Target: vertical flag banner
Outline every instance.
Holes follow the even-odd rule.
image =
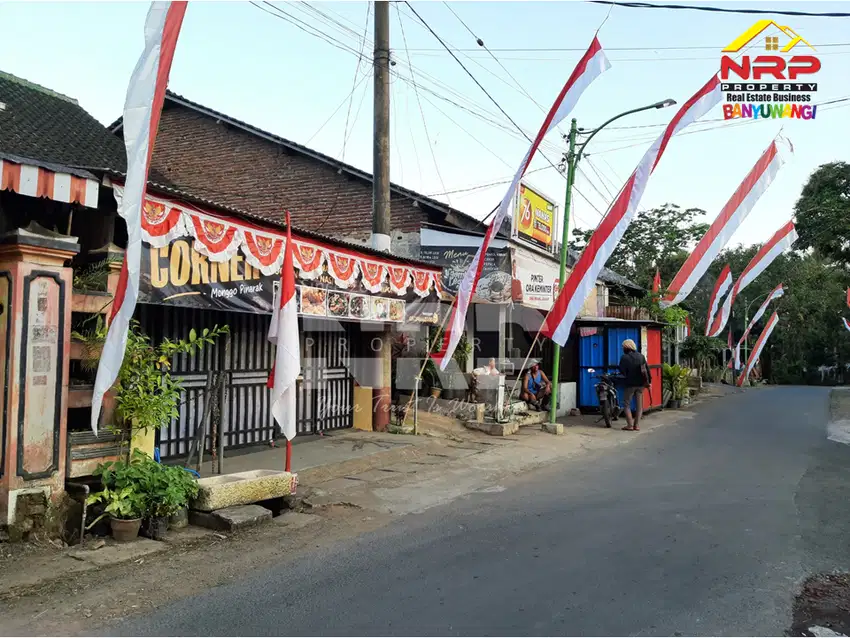
[[[720,300],[733,283],[730,265],[725,265],[717,279],[711,296],[709,300],[709,308],[706,323],[706,334],[708,335],[715,315],[717,311]]]
[[[738,294],[761,274],[774,260],[786,250],[791,247],[798,237],[793,221],[788,222],[775,233],[768,242],[764,244],[740,275],[733,288],[714,320],[710,331],[709,336],[718,336],[725,326],[731,314],[731,308]]]
[[[99,362],[93,393],[91,415],[91,428],[96,435],[104,395],[117,379],[125,353],[129,323],[133,315],[138,297],[141,253],[141,213],[147,182],[149,167],[175,49],[187,5],[185,1],[173,2],[153,2],[147,15],[144,32],[145,47],[130,79],[123,114],[123,128],[127,159],[127,170],[123,196],[117,196],[119,213],[126,222],[128,239],[122,268],[113,304],[108,332]]]
[[[728,333],[727,340],[727,349],[731,351],[733,348],[733,343],[732,330],[730,326]]]
[[[749,335],[752,329],[760,318],[764,315],[769,305],[772,301],[781,297],[785,294],[783,284],[779,284],[768,296],[759,308],[747,326],[743,334],[739,340],[735,349],[736,354],[735,359],[735,363],[736,369],[741,369],[740,350],[741,346]]]
[[[560,292],[541,329],[541,333],[562,346],[568,341],[572,325],[588,296],[594,288],[599,274],[622,238],[637,211],[637,207],[645,191],[649,177],[656,167],[672,137],[712,109],[721,99],[720,85],[716,74],[681,107],[662,133],[645,154],[616,199],[594,232]]]
[[[657,268],[653,281],[652,290],[653,294],[659,293],[661,286],[661,281],[660,272]]]
[[[842,317],[842,320],[845,327],[849,332],[850,330],[850,323],[846,318]]]
[[[705,273],[709,266],[744,221],[758,200],[771,184],[783,163],[774,140],[766,150],[736,190],[687,259],[668,287],[668,293],[661,303],[662,307],[678,304],[686,298]]]
[[[499,206],[496,214],[488,227],[482,242],[459,285],[457,294],[453,303],[439,353],[432,355],[442,371],[446,368],[464,331],[468,307],[477,287],[483,268],[486,253],[492,239],[499,230],[508,212],[510,204],[520,182],[545,135],[554,128],[571,112],[584,90],[591,84],[593,80],[610,67],[609,63],[597,38],[595,38],[567,81],[547,115],[542,126],[533,141]]]
[[[685,336],[686,338],[690,337],[692,333],[691,322],[690,316],[685,317]]]
[[[766,342],[779,320],[778,314],[775,311],[766,324],[764,329],[755,344],[753,350],[750,354],[745,369],[739,377],[737,383],[737,387],[742,387],[754,367],[758,361]]]
[[[290,216],[286,211],[286,243],[281,275],[279,302],[275,305],[269,329],[268,339],[276,348],[274,364],[269,378],[269,384],[272,388],[271,399],[271,412],[288,442],[296,436],[296,382],[300,373],[301,363],[296,291]]]
[[[849,308],[850,306],[850,288],[848,288],[847,295],[847,304]]]

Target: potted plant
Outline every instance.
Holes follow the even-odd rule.
[[[87,499],[87,506],[100,503],[104,505],[103,512],[86,528],[89,529],[106,516],[110,516],[110,524],[113,538],[117,541],[124,542],[135,539],[138,535],[144,510],[144,497],[132,486],[118,489],[112,489],[106,486],[99,492],[90,495]]]
[[[677,365],[664,364],[662,368],[662,375],[664,384],[671,394],[671,398],[668,407],[676,409],[681,407],[682,400],[688,393],[688,378],[690,375],[690,369]]]
[[[430,396],[434,398],[440,398],[442,389],[437,368],[433,360],[429,358],[425,366],[423,374],[423,378],[428,386],[429,390]]]
[[[183,467],[169,466],[156,464],[159,468],[151,484],[151,491],[146,495],[149,501],[149,519],[148,528],[149,536],[156,540],[163,540],[172,518],[176,518],[177,526],[184,526],[187,521],[187,508],[190,499],[196,496],[199,488],[194,478]]]

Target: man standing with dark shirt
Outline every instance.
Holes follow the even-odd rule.
[[[621,429],[629,431],[638,431],[643,408],[643,389],[649,385],[649,373],[645,357],[637,351],[635,341],[628,339],[622,343],[623,354],[619,363],[619,370],[624,379],[625,388],[624,393],[624,408],[627,425]],[[636,412],[633,417],[631,410],[631,401],[633,396],[636,400]]]

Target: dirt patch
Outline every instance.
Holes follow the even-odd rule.
[[[793,610],[793,621],[791,629],[786,634],[790,636],[815,636],[811,629],[815,627],[827,628],[841,635],[850,636],[850,574],[842,573],[838,574],[820,574],[809,577],[804,583],[800,592],[795,599]]]
[[[850,419],[850,389],[842,389],[838,390],[832,390],[830,394],[830,416],[832,421],[841,421]]]

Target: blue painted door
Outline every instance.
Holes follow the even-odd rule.
[[[599,328],[597,334],[580,337],[579,348],[579,381],[578,385],[579,397],[579,408],[598,407],[598,401],[595,390],[595,384],[599,381],[593,377],[604,371],[606,364],[606,356],[604,342],[604,328]],[[588,369],[594,369],[595,373],[590,373]]]
[[[619,362],[622,355],[622,344],[624,340],[629,339],[633,340],[640,350],[640,327],[616,328],[610,326],[607,330],[607,371],[612,374],[619,374]],[[623,404],[623,400],[624,388],[621,384],[617,384],[617,391],[618,397],[621,407]],[[633,398],[631,407],[635,410],[636,404]]]

